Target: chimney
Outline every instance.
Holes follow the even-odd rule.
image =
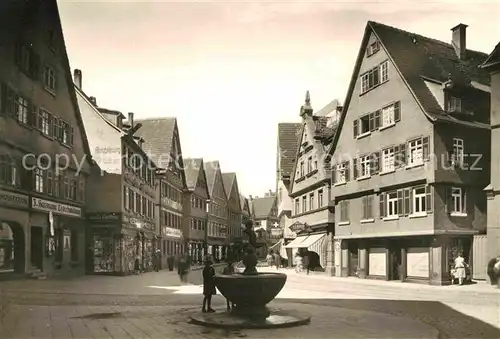
[[[97,107],[96,98],[92,96],[90,97],[89,98],[90,102],[96,107]]]
[[[134,113],[130,112],[128,114],[128,123],[130,126],[130,128],[133,128],[134,126]]]
[[[143,148],[143,144],[145,140],[142,138],[141,137],[138,141],[138,144],[141,149]]]
[[[74,83],[81,91],[82,87],[82,71],[78,69],[75,69],[74,72],[73,81],[74,79]]]
[[[457,55],[460,60],[464,60],[466,57],[466,29],[468,26],[464,24],[461,23],[451,29],[452,33],[452,45],[454,48]]]

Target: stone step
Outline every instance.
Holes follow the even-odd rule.
[[[45,272],[43,272],[39,269],[30,269],[26,274],[29,279],[43,280],[47,279],[47,276]]]

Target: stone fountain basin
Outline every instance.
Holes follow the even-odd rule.
[[[259,273],[256,275],[246,275],[237,273],[232,275],[217,275],[215,278],[215,283],[217,288],[223,296],[238,306],[251,305],[265,305],[274,299],[283,288],[287,279],[287,275],[282,273]]]

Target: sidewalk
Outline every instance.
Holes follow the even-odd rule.
[[[329,276],[322,272],[312,272],[308,275],[304,272],[298,273],[292,268],[282,268],[278,271],[275,268],[263,267],[258,270],[264,272],[277,272],[285,273],[289,276],[294,277],[302,277],[319,281],[326,281],[336,283],[345,283],[368,286],[378,286],[409,289],[414,290],[425,290],[437,292],[444,291],[458,291],[471,292],[481,294],[485,294],[494,295],[495,297],[500,296],[500,289],[496,288],[485,282],[481,281],[474,284],[459,286],[461,285],[438,286],[426,284],[422,284],[396,281],[391,281],[372,279],[362,279],[354,277],[341,277]]]

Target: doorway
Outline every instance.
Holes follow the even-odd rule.
[[[389,268],[390,266],[389,275],[389,280],[400,280],[401,278],[401,270],[402,258],[401,251],[402,251],[401,247],[396,245],[392,245],[389,249]]]
[[[357,276],[359,262],[358,251],[358,245],[356,241],[350,241],[348,245],[349,265],[349,271],[348,275],[351,276]]]
[[[24,233],[21,226],[19,224],[15,223],[0,222],[0,273],[24,273],[25,269],[25,240]]]
[[[32,226],[31,229],[31,244],[30,248],[31,258],[31,264],[33,268],[43,270],[43,253],[44,255],[43,246],[43,231],[42,227]]]

